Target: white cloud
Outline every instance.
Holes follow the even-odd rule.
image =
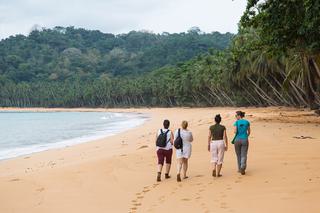
[[[143,29],[155,32],[179,32],[188,30],[191,26],[198,26],[202,31],[209,32],[213,31],[228,32],[237,32],[237,23],[245,8],[246,0],[151,0],[71,0],[67,1],[63,0],[0,0],[0,38],[4,38],[16,34],[28,34],[31,28],[36,24],[47,28],[51,28],[55,26],[73,26],[113,33],[117,34],[127,32],[131,30],[139,30]]]

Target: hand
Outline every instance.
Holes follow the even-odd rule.
[[[225,151],[229,150],[228,149],[228,146],[225,146]]]

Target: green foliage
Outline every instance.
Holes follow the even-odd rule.
[[[207,34],[198,32],[190,31],[189,33],[159,34],[137,31],[132,31],[126,34],[116,35],[82,29],[76,29],[72,27],[56,27],[52,29],[34,30],[27,36],[19,35],[5,39],[0,42],[0,73],[8,78],[18,83],[22,81],[28,82],[58,80],[64,80],[72,78],[77,78],[94,80],[104,73],[116,76],[142,74],[167,65],[171,65],[188,60],[199,54],[204,53],[211,48],[222,50],[228,45],[233,35],[229,33],[225,34],[221,34],[217,32]]]
[[[46,29],[42,31],[32,31],[28,37],[20,35],[0,41],[0,105],[26,107],[31,106],[54,107],[83,107],[146,106],[203,106],[223,103],[213,99],[213,88],[217,89],[225,66],[225,53],[220,51],[228,46],[233,35],[229,33],[223,34],[216,32],[207,34],[201,32],[198,27],[190,29],[188,33],[160,34],[132,31],[127,34],[115,35],[102,33],[98,31],[90,31],[82,29],[56,27],[52,29]]]
[[[296,98],[303,102],[303,106],[307,101],[311,108],[315,108],[319,107],[320,91],[320,71],[319,67],[320,47],[320,19],[318,14],[320,14],[320,2],[317,0],[281,0],[283,1],[271,0],[262,1],[256,0],[249,0],[247,4],[246,10],[240,21],[240,34],[250,29],[257,35],[255,43],[249,41],[249,45],[245,44],[249,50],[254,47],[252,52],[240,49],[238,56],[238,64],[242,64],[242,68],[237,68],[248,76],[254,70],[258,71],[259,78],[268,76],[272,72],[279,74],[281,76],[272,76],[278,84],[283,81],[284,87],[288,89],[289,81],[295,92]],[[247,66],[244,64],[254,65],[258,63],[259,67],[255,66],[248,69],[242,69]],[[268,81],[268,85],[273,84]],[[256,61],[260,59],[265,61]]]

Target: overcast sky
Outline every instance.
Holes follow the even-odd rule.
[[[198,26],[202,31],[207,32],[218,31],[223,33],[228,32],[237,33],[237,24],[246,6],[246,0],[142,0],[0,0],[0,39],[17,34],[28,34],[34,25],[39,25],[46,28],[51,28],[55,26],[72,26],[112,33],[116,34],[128,32],[132,30],[148,30],[156,33],[167,32],[181,32],[186,31],[194,26]]]

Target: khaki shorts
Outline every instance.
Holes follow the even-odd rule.
[[[211,163],[217,163],[219,165],[223,163],[225,148],[224,140],[213,140],[210,144],[211,159]]]

